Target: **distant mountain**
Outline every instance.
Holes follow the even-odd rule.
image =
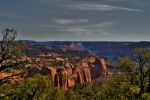
[[[28,45],[39,45],[54,46],[67,47],[73,49],[82,49],[80,50],[86,49],[95,53],[98,55],[99,55],[110,58],[110,59],[115,60],[120,57],[124,56],[128,56],[131,52],[133,49],[137,48],[141,48],[150,47],[150,42],[89,42],[77,41],[79,42],[70,41],[64,42],[66,41],[59,42],[55,41],[53,42],[49,41],[45,42],[41,42],[31,41],[25,40],[25,43]]]

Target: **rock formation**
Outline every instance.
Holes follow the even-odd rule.
[[[104,77],[109,75],[110,73],[110,71],[107,65],[105,60],[103,59],[105,58],[98,57],[96,58],[93,57],[89,58],[85,58],[80,61],[75,65],[74,65],[67,63],[63,66],[61,67],[56,68],[58,69],[52,68],[50,68],[52,77],[54,83],[54,87],[55,86],[59,87],[65,90],[68,90],[66,89],[71,88],[78,84],[86,83],[91,84],[93,79],[100,77]]]
[[[28,65],[28,73],[26,73],[25,72],[24,77],[31,77],[36,74],[40,74],[39,73],[43,75],[51,75],[53,81],[53,85],[57,87],[59,87],[65,90],[70,89],[68,88],[73,88],[75,85],[80,84],[86,83],[88,84],[92,84],[92,80],[100,77],[104,77],[110,75],[110,70],[107,64],[105,59],[101,57],[90,57],[88,58],[84,58],[80,60],[76,63],[74,65],[70,63],[66,62],[65,61],[63,66],[53,67],[44,67],[40,68],[30,67]]]

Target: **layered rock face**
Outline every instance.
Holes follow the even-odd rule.
[[[105,58],[98,57],[96,58],[93,57],[89,58],[85,58],[81,60],[76,64],[74,65],[67,63],[63,66],[56,68],[50,68],[51,74],[53,81],[53,85],[61,88],[65,90],[68,90],[66,89],[71,88],[78,84],[86,83],[91,84],[93,79],[100,77],[104,77],[110,75],[110,71],[105,60],[103,59]]]
[[[110,75],[110,69],[107,64],[107,63],[104,58],[100,57],[91,57],[87,58],[84,58],[78,61],[77,63],[73,64],[66,62],[64,62],[63,66],[53,67],[40,67],[42,68],[29,67],[28,65],[27,70],[28,68],[28,73],[26,73],[22,76],[25,77],[31,77],[35,75],[36,74],[40,74],[38,73],[45,75],[49,75],[49,73],[52,77],[53,83],[54,86],[59,87],[65,90],[72,88],[78,84],[84,84],[82,83],[92,84],[92,80],[100,77],[104,77]]]

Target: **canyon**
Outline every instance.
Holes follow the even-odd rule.
[[[24,42],[28,45],[40,45],[38,44],[43,45],[51,46],[53,45],[61,47],[66,46],[64,47],[69,47],[75,49],[84,49],[89,50],[93,52],[97,55],[109,58],[110,59],[113,61],[117,60],[119,58],[124,56],[128,56],[128,54],[130,54],[132,50],[134,50],[136,48],[141,48],[150,47],[150,42],[143,41],[139,42],[123,42],[115,41],[117,42],[105,41],[47,41],[43,42],[31,41],[26,41]]]
[[[25,55],[21,57],[19,57],[17,61],[25,62],[27,63],[22,66],[25,69],[21,69],[23,71],[22,73],[17,75],[18,76],[14,76],[11,80],[14,84],[24,80],[29,77],[33,77],[38,74],[45,75],[49,75],[52,80],[52,82],[53,86],[61,88],[64,90],[67,90],[81,84],[87,84],[91,85],[95,79],[102,78],[112,75],[112,73],[111,68],[112,68],[110,60],[102,56],[97,55],[93,52],[89,50],[88,50],[80,43],[71,43],[70,45],[66,46],[52,46],[37,44],[39,45],[32,45],[34,44],[27,45],[27,47],[25,50]],[[4,78],[10,75],[10,73],[1,72],[0,75],[0,79]],[[14,72],[21,72],[20,69],[19,70],[14,69]]]

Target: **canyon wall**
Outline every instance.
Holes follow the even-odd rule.
[[[92,84],[92,80],[100,77],[104,77],[110,75],[110,70],[108,66],[107,65],[106,60],[105,62],[104,58],[98,57],[95,58],[93,57],[89,58],[85,58],[81,60],[76,64],[74,65],[67,63],[63,66],[56,68],[58,69],[50,67],[51,74],[53,81],[53,85],[61,88],[65,90],[68,90],[66,89],[71,88],[78,84],[86,83],[91,84]]]
[[[28,72],[23,75],[23,77],[31,77],[35,75],[36,74],[49,75],[49,73],[52,77],[53,82],[53,86],[59,87],[65,90],[72,88],[78,84],[84,84],[82,83],[92,84],[92,80],[96,79],[96,78],[109,76],[111,74],[110,69],[108,66],[107,62],[104,58],[100,57],[90,57],[88,58],[84,58],[78,61],[77,63],[73,64],[72,64],[68,62],[64,62],[63,66],[53,67],[41,67],[35,68],[37,67],[31,67],[29,64],[28,68],[27,66]]]

